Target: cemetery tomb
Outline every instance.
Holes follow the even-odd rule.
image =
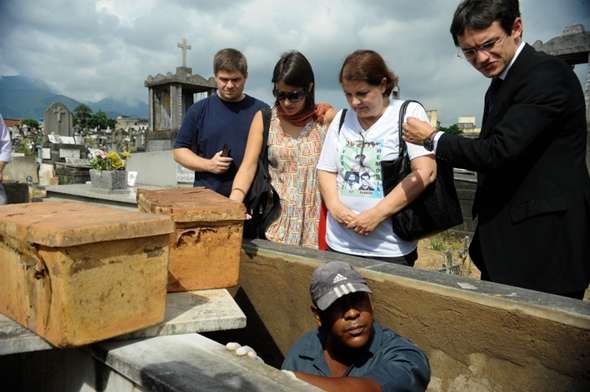
[[[168,291],[182,291],[202,289],[225,288],[237,285],[239,276],[240,249],[242,241],[243,222],[245,218],[245,208],[242,204],[233,201],[208,189],[198,187],[196,188],[176,188],[150,191],[142,189],[138,189],[137,200],[140,211],[170,216],[175,223],[175,232],[170,235],[170,250],[168,284]]]
[[[162,322],[165,313],[167,264],[168,258],[168,237],[175,227],[168,217],[73,202],[48,202],[0,206],[0,312],[41,336],[57,347],[80,346],[144,328]]]

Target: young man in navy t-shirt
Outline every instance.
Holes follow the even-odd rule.
[[[217,93],[193,104],[187,112],[177,137],[174,149],[174,158],[176,162],[195,172],[194,186],[203,186],[228,197],[234,177],[242,161],[251,122],[256,112],[267,106],[264,102],[243,93],[247,76],[247,60],[240,51],[228,48],[220,50],[214,57],[214,73],[217,86]]]

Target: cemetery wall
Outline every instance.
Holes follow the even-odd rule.
[[[344,256],[336,256],[366,269],[362,270],[373,290],[376,319],[412,340],[428,353],[433,373],[429,391],[507,391],[511,390],[570,391],[590,390],[588,363],[590,356],[590,304],[556,296],[444,274],[434,273]],[[283,356],[296,339],[315,325],[310,310],[308,286],[312,272],[321,260],[333,258],[330,254],[277,245],[262,241],[255,241],[245,245],[241,263],[240,288],[236,290],[235,297],[248,319],[248,328],[232,339],[252,345],[267,362],[279,367]],[[471,285],[472,289],[461,289],[459,283]]]

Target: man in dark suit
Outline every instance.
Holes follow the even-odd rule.
[[[451,26],[451,34],[460,54],[477,70],[492,81],[486,94],[482,130],[478,140],[437,132],[427,123],[411,118],[404,125],[405,141],[421,144],[436,152],[436,157],[453,165],[478,172],[478,185],[473,207],[474,216],[478,216],[478,223],[470,249],[471,258],[482,272],[482,279],[581,299],[590,280],[590,181],[585,163],[586,129],[585,102],[579,81],[569,66],[556,58],[537,51],[522,41],[523,29],[518,0],[464,0],[457,8]]]

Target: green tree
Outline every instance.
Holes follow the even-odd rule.
[[[89,121],[89,125],[91,128],[106,129],[107,129],[108,125],[108,121],[109,119],[107,115],[104,111],[99,111],[92,115]]]
[[[25,125],[30,128],[35,129],[39,129],[40,124],[35,120],[30,118],[22,121],[22,125]]]
[[[79,104],[74,110],[74,125],[80,129],[80,130],[84,130],[90,128],[90,121],[93,115],[91,108],[84,104]]]
[[[439,127],[440,131],[451,134],[461,134],[464,132],[459,128],[458,124],[454,124],[448,127]]]
[[[115,130],[116,124],[116,120],[111,118],[110,117],[107,121],[107,125],[111,130]]]

